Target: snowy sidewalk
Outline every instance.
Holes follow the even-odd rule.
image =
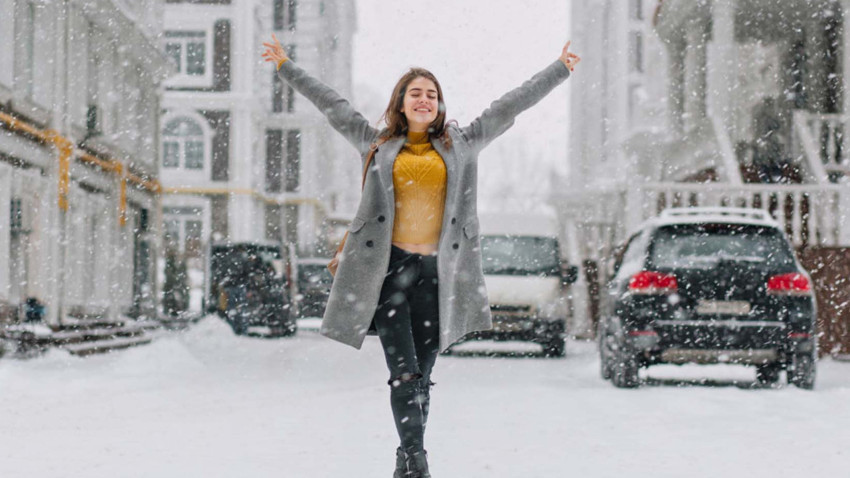
[[[370,337],[359,353],[303,329],[292,339],[273,340],[236,337],[222,321],[210,316],[186,332],[163,337],[151,345],[105,356],[77,358],[55,349],[42,358],[26,361],[0,360],[0,476],[59,477],[259,477],[326,478],[341,477],[391,477],[396,440],[389,409],[385,366],[377,339]],[[722,477],[846,476],[850,458],[850,362],[821,361],[816,391],[806,392],[785,385],[774,389],[749,389],[755,370],[736,366],[650,368],[648,382],[638,390],[618,390],[600,379],[594,344],[570,342],[566,359],[486,357],[470,353],[438,358],[427,442],[435,478],[664,477]]]

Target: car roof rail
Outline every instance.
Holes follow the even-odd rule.
[[[731,218],[746,219],[762,222],[776,222],[769,212],[763,209],[751,208],[719,207],[690,207],[686,208],[672,208],[666,209],[658,216],[665,219],[680,218],[689,218],[697,216],[723,216]]]

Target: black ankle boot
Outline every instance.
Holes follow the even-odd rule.
[[[404,473],[400,476],[404,478],[431,478],[427,461],[427,452],[423,450],[409,452],[401,451],[405,459]]]
[[[403,450],[399,447],[396,452],[396,464],[394,473],[392,478],[404,478],[407,467],[406,464],[406,455]]]

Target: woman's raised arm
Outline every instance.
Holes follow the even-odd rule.
[[[561,55],[557,60],[525,82],[519,87],[507,93],[497,100],[467,127],[462,128],[463,133],[475,149],[481,149],[512,126],[517,115],[537,103],[568,77],[580,59],[576,54],[569,52],[570,41],[564,47]]]
[[[272,62],[278,67],[278,75],[309,100],[325,115],[332,127],[342,134],[361,153],[366,151],[378,135],[377,129],[373,128],[365,118],[353,108],[349,101],[343,98],[335,91],[320,81],[312,77],[292,62],[276,37],[272,35],[273,43],[262,43],[267,48],[262,55],[267,62]]]

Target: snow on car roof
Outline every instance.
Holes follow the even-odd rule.
[[[692,207],[690,208],[672,208],[664,210],[661,214],[644,222],[639,229],[649,225],[658,227],[662,226],[680,224],[698,224],[705,223],[736,224],[757,225],[781,229],[780,223],[773,218],[768,211],[762,209],[750,208],[718,207]]]
[[[299,265],[319,265],[326,266],[331,259],[332,258],[318,257],[303,257],[295,259],[295,262]]]

